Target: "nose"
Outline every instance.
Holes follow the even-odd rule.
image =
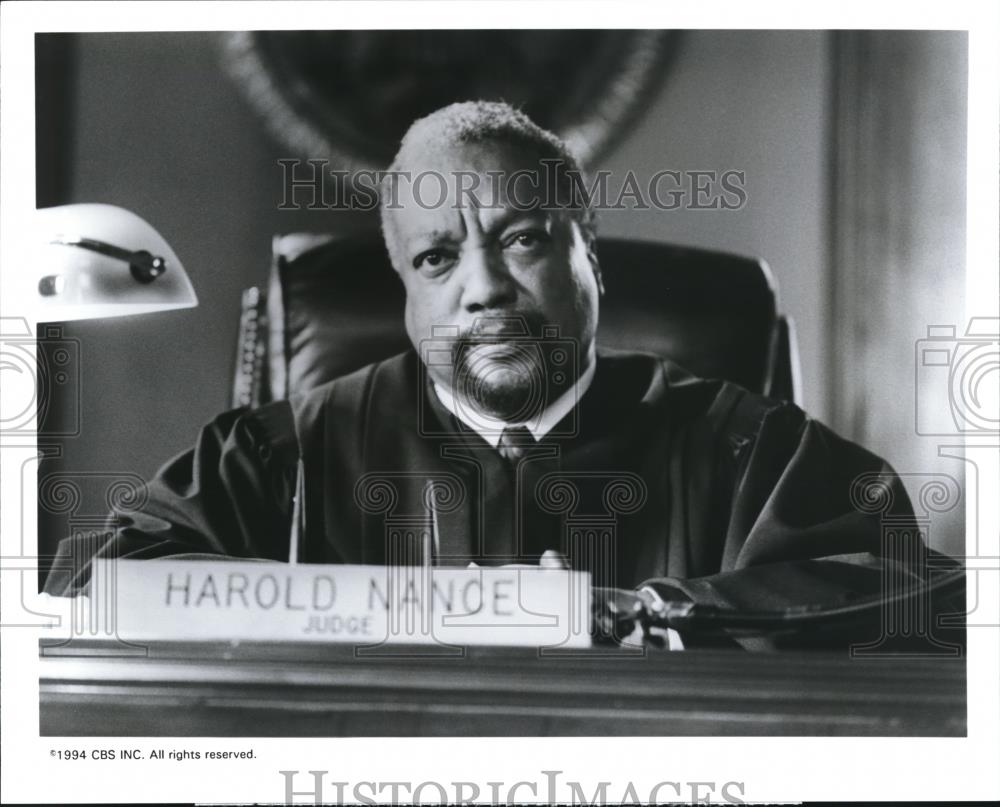
[[[516,283],[500,256],[495,254],[489,248],[483,247],[470,250],[464,254],[460,268],[463,284],[460,303],[465,312],[474,313],[502,309],[516,301],[517,295]]]

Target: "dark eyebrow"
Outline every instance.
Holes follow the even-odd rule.
[[[461,239],[455,236],[451,230],[436,229],[431,231],[418,234],[406,240],[406,246],[408,250],[421,249],[444,244],[454,244],[459,243]]]
[[[501,232],[513,224],[521,220],[543,223],[548,223],[549,217],[545,211],[539,209],[531,210],[526,210],[515,208],[507,208],[496,220],[490,223],[486,230],[487,235],[494,236]]]

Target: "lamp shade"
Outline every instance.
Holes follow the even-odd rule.
[[[102,204],[77,204],[41,209],[35,212],[31,265],[28,269],[35,318],[40,321],[61,321],[122,316],[193,307],[197,305],[197,297],[180,261],[166,240],[141,217],[123,208]]]

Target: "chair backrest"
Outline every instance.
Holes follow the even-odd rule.
[[[726,378],[754,391],[789,400],[798,400],[798,371],[794,335],[790,321],[777,314],[775,285],[767,265],[760,260],[719,252],[650,242],[603,239],[597,245],[606,292],[601,302],[598,344],[663,354],[700,376]],[[265,294],[253,288],[244,294],[233,405],[255,405],[303,391],[410,347],[403,325],[404,292],[379,236],[339,237],[328,235],[294,234],[274,237],[271,277]]]

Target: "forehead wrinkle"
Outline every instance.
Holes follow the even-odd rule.
[[[472,205],[461,207],[463,224],[471,220],[477,233],[486,238],[493,238],[513,223],[522,220],[543,221],[547,228],[550,222],[550,217],[546,212],[539,210],[524,210],[513,206],[503,205],[497,207]],[[465,235],[468,235],[468,227]]]
[[[406,238],[406,242],[408,246],[427,243],[458,242],[463,240],[452,231],[439,229],[435,229],[430,231],[417,233]]]
[[[463,241],[467,234],[467,227],[464,219],[459,213],[457,226],[443,226],[437,222],[425,229],[420,227],[419,224],[404,235],[404,241],[408,247],[415,244],[450,242],[456,243]]]
[[[495,236],[513,223],[520,220],[530,220],[542,222],[548,227],[550,223],[550,216],[543,210],[526,210],[504,204],[497,208],[483,208],[483,212],[479,216],[480,225],[484,234],[488,236]]]

